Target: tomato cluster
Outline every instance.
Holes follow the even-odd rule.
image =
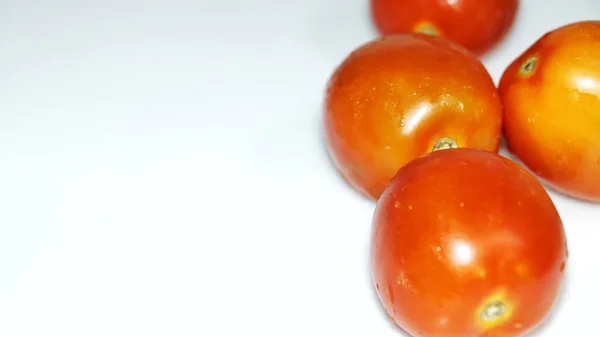
[[[511,26],[518,7],[518,0],[495,1],[371,0],[373,18],[382,35],[352,51],[332,73],[325,92],[324,125],[327,145],[337,171],[357,191],[376,202],[371,241],[371,268],[373,283],[383,307],[398,326],[414,337],[463,337],[522,336],[532,331],[548,316],[561,289],[568,257],[567,241],[561,217],[546,189],[551,189],[576,199],[600,203],[600,21],[580,21],[556,28],[542,36],[507,66],[497,86],[481,61],[480,54],[495,47]],[[513,159],[498,153],[502,136]]]

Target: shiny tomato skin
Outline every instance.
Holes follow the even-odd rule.
[[[408,32],[421,32],[443,36],[460,44],[477,54],[482,54],[492,49],[505,37],[514,23],[519,6],[519,0],[388,0],[371,0],[371,15],[375,26],[380,33],[385,35]]]
[[[474,147],[497,151],[500,145],[502,109],[497,88],[483,64],[469,51],[445,39],[416,33],[388,36],[372,41],[357,48],[338,66],[329,81],[325,99],[324,120],[326,141],[332,158],[341,175],[357,190],[371,199],[377,199],[389,181],[401,166],[440,145],[454,147]]]
[[[374,215],[371,248],[372,277],[380,300],[390,316],[401,327],[414,337],[511,337],[522,336],[536,328],[549,313],[560,291],[568,254],[565,233],[561,219],[552,201],[538,180],[521,166],[495,153],[478,149],[461,148],[436,151],[413,161],[400,169],[378,201]]]
[[[551,188],[575,198],[600,203],[600,21],[585,21],[562,26],[546,34],[535,42],[509,65],[501,78],[499,88],[504,104],[504,133],[509,150],[526,166]]]

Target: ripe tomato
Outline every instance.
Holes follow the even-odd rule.
[[[501,79],[499,87],[504,104],[505,135],[509,150],[533,172],[551,187],[570,196],[600,203],[600,21],[587,21],[575,23],[560,27],[548,33],[535,42],[506,69]]]
[[[449,149],[433,152],[413,161],[400,169],[379,200],[374,214],[371,254],[373,279],[383,306],[398,325],[415,337],[461,337],[498,336],[509,337],[522,336],[536,327],[549,312],[560,290],[567,258],[567,246],[563,224],[552,201],[540,183],[521,166],[495,153],[477,149]]]
[[[515,19],[519,4],[518,0],[371,0],[371,10],[373,21],[379,32],[385,35],[408,32],[419,32],[436,35],[441,35],[466,47],[477,54],[482,54],[498,44],[511,28]]]
[[[467,50],[443,38],[414,33],[384,37],[370,42],[354,50],[341,64],[331,77],[326,94],[324,119],[326,139],[335,165],[348,182],[365,195],[377,199],[389,181],[401,166],[435,148],[454,147],[475,147],[497,151],[500,143],[502,108],[498,92],[488,72],[477,58]]]

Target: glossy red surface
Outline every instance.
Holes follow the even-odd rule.
[[[590,201],[600,202],[600,20],[573,23],[559,28],[543,36],[512,62],[503,75],[499,86],[504,105],[504,130],[509,150],[550,186],[556,190],[573,197]]]
[[[389,181],[401,166],[437,147],[474,147],[497,151],[500,145],[502,108],[498,92],[489,74],[477,57],[465,49],[445,39],[416,33],[390,36],[370,42],[354,50],[339,66],[330,79],[325,99],[324,121],[326,140],[337,169],[352,186],[370,198],[377,199]]]
[[[540,183],[523,168],[498,154],[476,149],[448,149],[431,153],[413,161],[400,169],[379,200],[374,214],[371,258],[373,279],[381,302],[394,321],[414,337],[508,337],[523,336],[537,326],[548,314],[559,292],[567,260],[567,244],[561,219],[552,201]]]

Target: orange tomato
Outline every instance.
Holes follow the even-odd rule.
[[[519,5],[518,0],[371,0],[371,10],[373,21],[379,32],[385,35],[408,32],[419,32],[443,36],[460,44],[478,54],[482,54],[491,49],[501,41],[513,25]]]
[[[513,61],[503,74],[499,86],[504,105],[504,132],[509,150],[526,166],[550,187],[565,194],[579,199],[600,202],[600,21],[587,21],[574,23],[560,27],[544,35]]]
[[[522,336],[534,329],[548,314],[560,290],[567,258],[567,244],[563,225],[553,202],[537,179],[519,165],[495,153],[478,149],[447,149],[434,152],[413,161],[400,169],[379,200],[374,214],[371,252],[372,274],[379,298],[389,314],[400,327],[415,337],[463,337],[496,336],[509,337]]]
[[[501,134],[501,122],[502,108],[498,92],[489,74],[480,61],[469,51],[443,38],[414,33],[389,36],[369,42],[353,51],[336,70],[329,81],[325,99],[324,123],[326,140],[333,160],[341,175],[355,188],[370,198],[377,199],[389,181],[401,166],[435,148],[458,147],[475,147],[498,151]]]

